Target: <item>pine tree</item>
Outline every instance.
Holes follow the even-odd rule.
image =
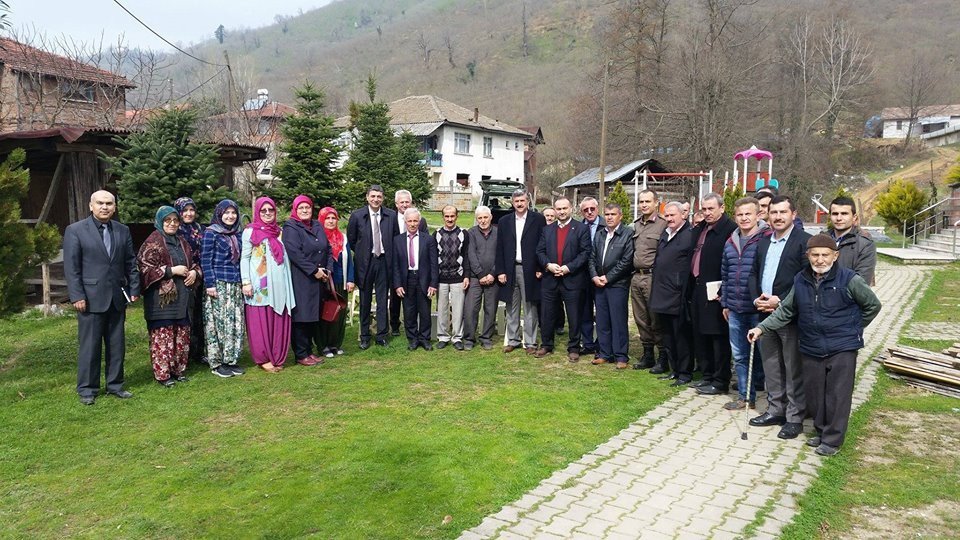
[[[34,228],[20,222],[21,212],[19,201],[27,196],[29,184],[29,171],[22,168],[26,155],[24,150],[19,148],[12,151],[8,157],[0,166],[0,315],[7,315],[20,310],[23,306],[26,290],[24,280],[28,269],[52,258],[57,252],[61,243],[61,238],[56,228],[49,224],[39,224]]]
[[[339,130],[333,126],[334,119],[324,113],[324,93],[309,82],[295,90],[299,114],[288,118],[281,130],[284,140],[280,148],[281,157],[272,171],[277,178],[272,185],[264,188],[264,192],[272,197],[279,205],[289,207],[296,195],[305,194],[313,198],[317,206],[332,206],[336,208],[350,208],[353,202],[344,186],[342,172],[333,167],[341,148],[337,142]]]
[[[608,196],[607,203],[613,203],[619,206],[624,216],[628,216],[631,215],[632,207],[629,196],[626,192],[621,181],[617,181],[614,188]],[[602,209],[601,210],[601,218],[602,216]]]
[[[420,206],[430,198],[432,190],[424,164],[424,154],[420,149],[420,144],[414,135],[405,132],[396,137],[390,125],[389,108],[386,103],[376,101],[376,83],[372,76],[368,78],[367,88],[369,104],[350,103],[351,125],[354,136],[352,150],[345,168],[346,172],[356,183],[353,190],[353,197],[360,196],[351,207],[363,205],[363,193],[366,187],[372,184],[383,186],[386,200],[392,201],[396,190],[405,189],[410,191],[415,206]]]
[[[188,196],[194,199],[201,215],[207,218],[219,200],[234,196],[227,188],[221,185],[222,172],[216,146],[191,142],[189,138],[195,133],[196,112],[173,109],[162,113],[149,120],[145,130],[125,138],[117,138],[121,153],[116,156],[101,155],[109,164],[114,175],[118,177],[118,206],[122,221],[151,223],[159,206],[171,204],[177,197]]]

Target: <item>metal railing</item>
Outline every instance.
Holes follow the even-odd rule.
[[[949,197],[927,207],[914,214],[912,218],[903,223],[903,238],[902,247],[906,247],[908,237],[911,245],[916,245],[919,241],[952,227],[952,253],[955,257],[958,251],[957,240],[958,240],[957,229],[960,221],[951,224],[949,211],[954,209],[952,202],[960,200],[960,198]]]

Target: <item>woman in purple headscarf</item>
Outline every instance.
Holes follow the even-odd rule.
[[[193,262],[197,268],[201,268],[202,250],[202,242],[205,228],[198,221],[196,203],[190,197],[182,197],[173,202],[173,206],[180,215],[180,226],[177,234],[188,244],[192,253]],[[196,294],[194,298],[194,304],[190,306],[191,334],[191,341],[190,360],[199,363],[207,364],[204,331],[203,306],[205,294]]]
[[[240,259],[241,255],[240,240],[240,215],[238,206],[234,201],[226,199],[217,203],[211,223],[204,233],[201,250],[201,263],[206,294],[204,294],[204,314],[207,360],[213,374],[224,378],[243,374],[244,370],[237,364],[243,349],[244,323],[243,312],[244,304],[241,289]]]
[[[333,263],[327,238],[322,226],[313,216],[313,202],[307,195],[298,195],[293,202],[290,218],[283,224],[283,243],[290,261],[292,282],[297,306],[292,311],[292,346],[297,363],[306,366],[312,366],[323,362],[323,351],[329,346],[321,340],[320,327],[321,300],[329,294]]]
[[[280,237],[281,231],[277,223],[277,207],[273,200],[267,197],[262,197],[255,200],[253,221],[242,233],[240,267],[242,282],[242,291],[246,302],[245,310],[248,338],[252,359],[265,371],[276,372],[281,371],[290,347],[291,331],[291,313],[296,304],[291,279],[290,264]]]

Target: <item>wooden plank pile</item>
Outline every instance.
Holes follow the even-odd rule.
[[[897,346],[889,349],[889,356],[882,356],[878,359],[888,371],[891,377],[903,380],[910,385],[943,395],[960,398],[960,343],[956,343],[942,353],[938,353],[907,346]]]

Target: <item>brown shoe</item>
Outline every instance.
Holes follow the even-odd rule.
[[[542,348],[536,350],[533,354],[535,357],[540,358],[553,354],[553,351],[549,349],[544,348],[540,347]]]
[[[620,370],[629,368],[628,367],[628,363],[625,361],[620,361],[616,362],[616,369]]]
[[[296,362],[301,365],[306,366],[315,366],[316,362],[312,356],[307,356],[309,357],[302,358],[297,360]]]
[[[591,362],[591,364],[596,365],[600,365],[608,363],[608,360],[604,359],[600,357],[594,357],[594,358]]]
[[[568,358],[571,363],[575,363],[579,361],[580,357],[580,354],[576,352],[568,352]]]
[[[503,353],[510,353],[514,351],[517,347],[510,345],[503,347]]]
[[[535,347],[526,347],[525,352],[529,355],[535,355],[540,351]],[[542,348],[539,350],[543,350]]]
[[[310,358],[314,361],[316,365],[320,365],[324,363],[325,361],[324,357],[319,357],[315,355],[311,355]]]

